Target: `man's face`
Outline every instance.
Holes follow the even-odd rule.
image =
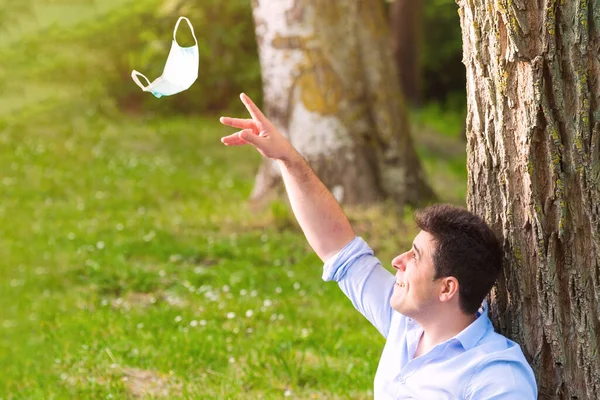
[[[392,259],[392,265],[396,270],[396,281],[390,301],[391,307],[405,316],[417,319],[434,312],[439,302],[439,285],[434,282],[435,271],[433,263],[433,256],[435,249],[435,239],[428,233],[422,230],[414,239],[412,249]]]

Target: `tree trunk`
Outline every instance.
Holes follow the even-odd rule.
[[[419,106],[421,99],[421,85],[420,50],[422,43],[422,18],[423,8],[422,0],[396,0],[391,3],[390,14],[393,52],[397,67],[400,84],[405,98],[414,106]]]
[[[336,2],[328,0],[282,0],[278,1],[254,0],[253,5],[264,90],[265,113],[306,159],[318,175],[339,201],[349,204],[368,204],[390,197],[399,205],[415,204],[434,195],[424,179],[424,174],[412,144],[393,61],[388,26],[380,0],[361,0],[349,2]],[[265,160],[258,174],[252,196],[252,200],[259,200],[281,181],[275,162]]]
[[[589,0],[497,0],[457,0],[463,33],[464,61],[467,71],[468,116],[467,121],[469,184],[468,205],[472,211],[484,217],[504,238],[505,257],[504,272],[492,294],[492,312],[495,323],[501,332],[519,342],[535,370],[542,399],[600,399],[600,178],[600,3]]]

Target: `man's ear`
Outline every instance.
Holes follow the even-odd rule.
[[[454,299],[458,299],[459,293],[459,281],[454,277],[450,276],[448,277],[441,278],[439,296],[440,301],[444,302],[453,300]]]

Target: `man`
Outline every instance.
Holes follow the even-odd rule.
[[[338,203],[301,156],[254,104],[248,97],[242,94],[241,99],[251,115],[252,119],[221,118],[222,123],[242,130],[221,139],[226,146],[251,144],[264,156],[277,160],[294,213],[309,243],[320,258],[325,262],[323,279],[336,281],[355,306],[387,339],[375,378],[375,399],[537,399],[537,390],[534,375],[518,345],[495,332],[488,318],[485,299],[501,269],[502,250],[494,234],[482,219],[465,210],[447,205],[434,206],[417,213],[416,220],[421,231],[415,238],[411,249],[392,260],[395,276],[384,268],[364,241],[357,237]]]

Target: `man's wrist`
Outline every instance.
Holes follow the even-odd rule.
[[[294,149],[291,150],[289,154],[284,157],[279,158],[277,161],[280,166],[288,169],[292,169],[297,167],[306,163],[305,159]]]

